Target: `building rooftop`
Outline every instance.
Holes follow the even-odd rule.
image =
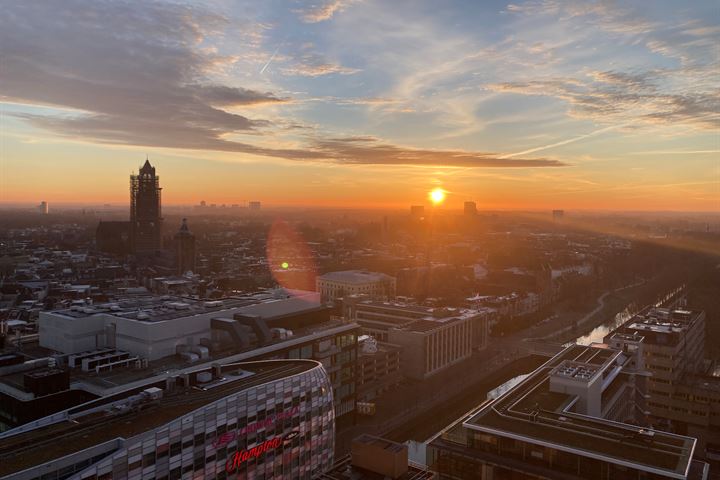
[[[489,310],[484,308],[480,310],[469,308],[446,307],[436,308],[413,304],[409,304],[401,302],[395,302],[381,301],[369,299],[363,299],[355,304],[357,310],[373,310],[380,311],[389,315],[395,315],[403,318],[395,320],[386,316],[381,320],[376,320],[383,322],[391,322],[403,323],[412,318],[427,320],[437,321],[441,322],[459,318],[470,318],[486,312]]]
[[[4,476],[119,438],[127,439],[151,430],[233,393],[272,381],[306,372],[321,364],[311,360],[272,360],[223,365],[221,377],[206,383],[189,388],[180,387],[171,392],[165,391],[159,399],[151,401],[143,391],[158,392],[158,383],[147,383],[139,387],[112,396],[104,397],[0,434],[0,476]],[[193,374],[212,370],[209,368],[199,368]]]
[[[387,480],[387,476],[352,465],[352,456],[348,455],[337,460],[331,470],[322,474],[315,479],[317,480]],[[412,465],[408,465],[408,471],[403,475],[392,480],[430,480],[435,478],[435,474],[425,468],[419,467]]]
[[[433,310],[432,308],[419,305],[408,304],[401,302],[386,302],[369,299],[364,299],[357,303],[357,306],[361,306],[373,308],[378,308],[386,310],[396,310],[400,312],[418,313],[419,314],[426,315]],[[358,295],[354,295],[355,298],[363,298],[363,296]]]
[[[644,310],[632,317],[625,325],[632,325],[636,328],[652,330],[675,331],[682,331],[690,327],[692,323],[702,315],[702,311],[692,311],[677,309],[673,310],[664,308],[653,307]]]
[[[257,315],[263,318],[280,318],[287,315],[296,314],[300,312],[326,308],[320,301],[320,294],[313,292],[304,292],[304,295],[291,297],[282,301],[268,301],[245,306],[238,309],[238,313],[249,315]]]
[[[70,373],[72,386],[99,396],[109,395],[152,380],[159,381],[173,372],[185,371],[188,369],[207,368],[213,363],[221,363],[240,362],[271,355],[281,349],[285,348],[340,331],[351,331],[359,326],[355,323],[349,323],[338,320],[327,321],[293,329],[293,336],[285,338],[273,338],[271,342],[265,345],[252,344],[244,348],[238,348],[232,351],[222,350],[210,353],[210,357],[204,361],[192,363],[176,355],[161,358],[149,362],[146,368],[116,368],[97,373],[93,370],[84,373],[80,368],[71,369]],[[23,376],[33,370],[26,370],[7,373],[0,375],[0,390],[15,396],[23,396],[24,389]],[[39,347],[37,358],[45,358],[53,352]]]
[[[292,292],[282,292],[280,298],[276,298],[271,294],[229,297],[217,300],[200,300],[193,298],[174,295],[147,295],[122,298],[117,301],[94,305],[76,306],[68,309],[51,311],[52,314],[75,318],[83,318],[98,314],[103,314],[150,323],[172,320],[201,314],[216,313],[222,315],[222,311],[231,310],[235,313],[244,313],[261,316],[265,318],[279,317],[303,310],[309,310],[320,306],[319,294],[314,292],[294,291]],[[179,282],[187,281],[179,278]]]
[[[352,465],[352,458],[350,454],[337,460],[334,466],[331,470],[316,477],[316,480],[386,480],[390,477]],[[408,471],[401,476],[392,480],[430,480],[435,478],[435,474],[424,468],[408,465]]]
[[[393,279],[390,276],[382,273],[371,272],[356,270],[329,272],[318,277],[319,280],[331,281],[352,284],[360,284],[383,281],[384,280]]]
[[[566,411],[566,407],[575,399],[574,395],[550,391],[550,376],[568,366],[577,366],[578,362],[602,361],[599,370],[603,370],[617,358],[617,352],[592,346],[575,345],[567,348],[554,357],[505,394],[486,404],[464,421],[463,427],[554,448],[605,461],[675,478],[685,478],[689,470],[696,442],[693,438],[676,435]]]
[[[626,334],[637,334],[645,337],[645,343],[656,344],[656,343],[670,345],[677,343],[687,331],[693,328],[697,321],[703,317],[704,313],[700,311],[676,310],[654,307],[650,307],[633,316],[619,328],[618,332]]]
[[[449,318],[451,319],[435,320],[418,320],[411,323],[400,329],[407,331],[421,333],[426,333],[445,326],[452,323],[455,323],[462,320],[459,318]]]
[[[568,378],[588,382],[598,375],[599,369],[593,367],[581,362],[574,362],[567,360],[551,371],[550,375],[564,378]]]
[[[69,309],[52,311],[53,314],[74,318],[84,318],[98,314],[104,314],[146,322],[155,322],[171,320],[199,314],[217,312],[252,305],[260,302],[260,300],[252,297],[233,297],[212,301],[199,300],[187,297],[147,295],[147,296],[132,297],[124,298],[118,301],[95,305],[73,307]]]

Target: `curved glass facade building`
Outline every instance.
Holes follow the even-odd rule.
[[[63,412],[62,418],[47,419],[0,436],[0,475],[13,479],[187,479],[191,478],[214,479],[309,479],[333,467],[335,416],[331,383],[321,363],[309,360],[278,360],[216,366],[214,371],[195,372],[177,381],[186,383],[178,387],[168,382],[168,388],[150,387],[122,400],[103,399]]]

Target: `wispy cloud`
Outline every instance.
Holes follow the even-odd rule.
[[[637,75],[619,74],[615,72],[592,72],[591,79],[583,78],[553,78],[520,82],[507,82],[489,85],[489,88],[499,92],[541,96],[554,96],[569,103],[571,115],[580,118],[588,118],[600,123],[614,123],[631,124],[635,127],[669,124],[680,124],[700,129],[713,130],[720,128],[720,90],[687,92],[681,87],[670,88],[662,90],[647,80],[651,74]],[[656,76],[664,76],[660,73],[652,72]]]
[[[627,153],[630,155],[696,155],[715,154],[720,153],[720,150],[652,150],[648,151],[634,152]]]
[[[280,69],[284,75],[299,76],[315,77],[333,74],[348,75],[359,73],[359,69],[343,66],[329,61],[323,56],[319,54],[302,54],[292,65]]]
[[[268,125],[267,121],[229,112],[222,108],[282,103],[286,100],[274,94],[240,87],[215,84],[207,80],[207,73],[230,59],[207,51],[199,52],[197,46],[207,34],[219,29],[225,22],[224,18],[200,9],[159,3],[146,3],[140,9],[124,3],[67,0],[59,9],[54,2],[22,2],[6,5],[0,21],[0,51],[3,61],[0,94],[6,99],[17,102],[71,108],[79,113],[50,116],[30,114],[22,116],[34,125],[61,133],[118,143],[134,143],[151,144],[150,138],[165,138],[164,142],[201,145],[215,141],[224,133],[256,130]],[[54,15],[46,15],[51,8]]]
[[[316,23],[331,19],[333,15],[347,7],[350,2],[347,0],[330,0],[323,3],[310,5],[306,8],[297,10],[302,20],[307,23]]]
[[[223,109],[227,107],[241,108],[262,105],[281,105],[290,99],[273,93],[209,82],[206,73],[228,59],[210,51],[198,51],[203,37],[225,23],[226,19],[195,8],[153,2],[136,9],[131,4],[101,3],[88,0],[69,0],[53,16],[42,15],[42,2],[12,4],[0,22],[0,38],[4,63],[0,92],[4,98],[22,104],[38,104],[72,109],[54,114],[20,113],[15,115],[35,126],[65,137],[100,143],[231,152],[284,159],[359,165],[404,165],[461,167],[557,167],[565,164],[556,160],[539,158],[503,159],[492,153],[470,151],[405,147],[371,137],[329,137],[317,134],[294,141],[278,138],[276,142],[262,142],[263,138],[277,135],[270,120],[251,118]],[[305,54],[293,68],[297,75],[351,74],[357,70],[332,64],[319,55]],[[238,140],[243,132],[261,136],[258,145]],[[349,100],[369,104],[386,104],[387,99],[370,98]],[[280,127],[304,130],[302,124],[281,120]],[[278,52],[277,48],[260,72],[265,70]],[[137,32],[152,32],[156,35],[137,35]],[[290,147],[270,147],[271,143]]]
[[[540,158],[530,159],[507,159],[492,153],[471,152],[465,151],[415,149],[383,143],[374,137],[346,137],[340,138],[316,139],[313,143],[314,148],[339,162],[351,164],[396,165],[412,165],[421,166],[425,165],[455,167],[514,168],[523,167],[527,168],[538,167],[560,167],[568,165],[556,160]]]

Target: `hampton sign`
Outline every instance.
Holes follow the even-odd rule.
[[[232,473],[242,464],[252,458],[258,458],[263,454],[271,450],[274,450],[296,437],[300,432],[294,431],[284,437],[275,437],[264,442],[250,449],[236,452],[226,463],[226,473]]]

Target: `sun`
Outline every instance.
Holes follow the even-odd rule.
[[[432,203],[436,205],[440,204],[444,201],[446,196],[445,191],[440,188],[436,188],[429,192],[429,197]]]

